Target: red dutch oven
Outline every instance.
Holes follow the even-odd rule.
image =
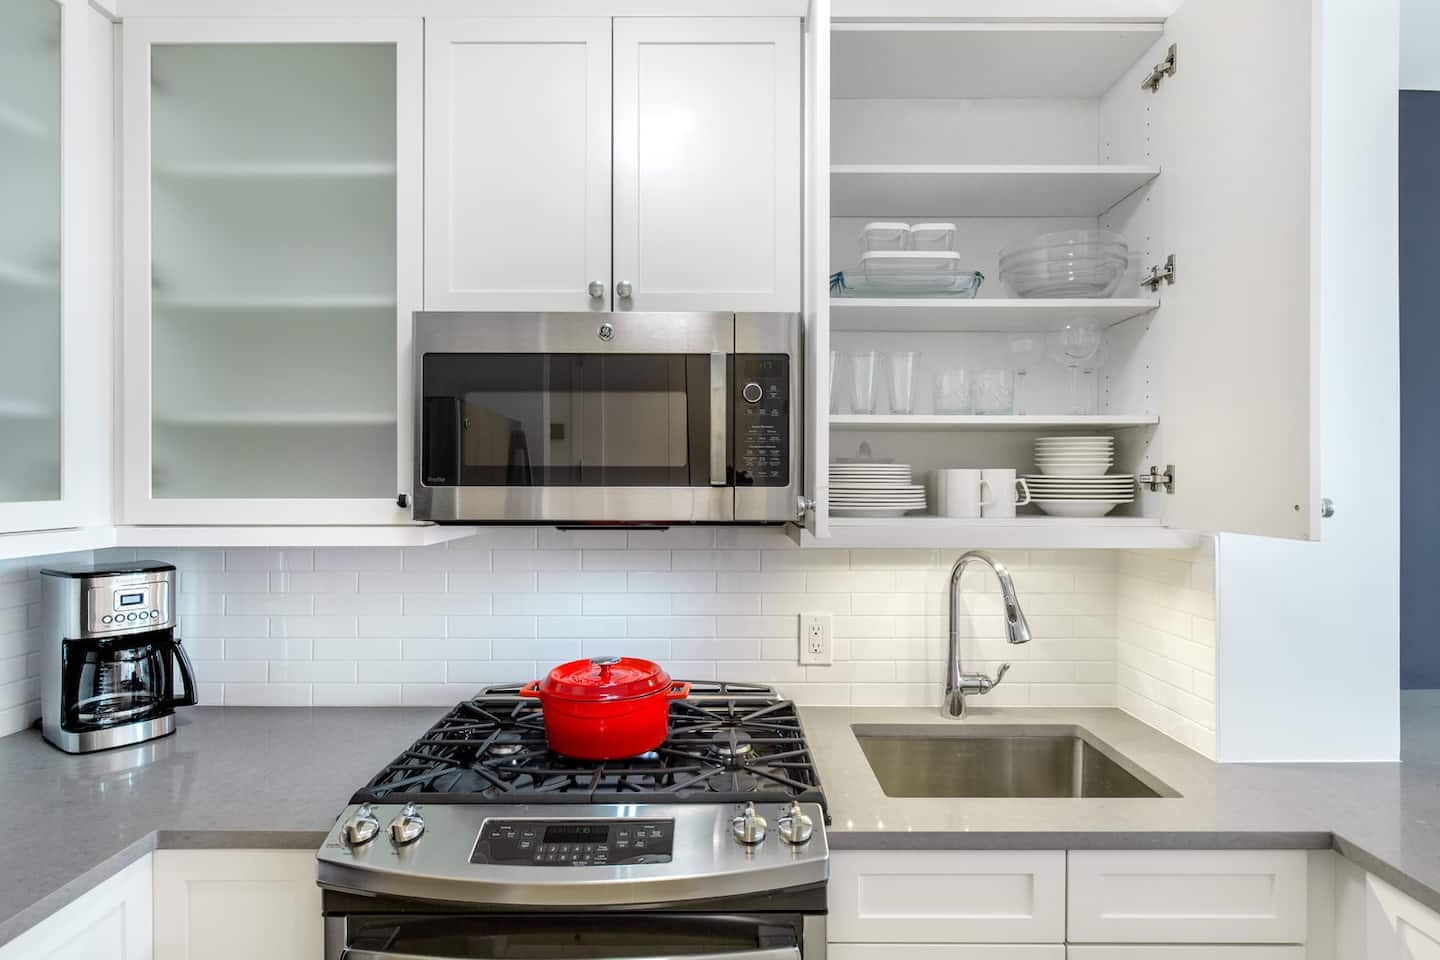
[[[547,743],[551,750],[576,759],[607,760],[636,756],[661,746],[668,734],[669,701],[687,698],[691,684],[673,681],[658,664],[644,659],[624,657],[597,657],[565,663],[552,669],[544,681],[532,681],[520,689],[520,696],[540,699]]]

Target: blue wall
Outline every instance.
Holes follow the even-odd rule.
[[[1440,91],[1400,91],[1399,222],[1401,425],[1401,686],[1405,689],[1440,689]]]

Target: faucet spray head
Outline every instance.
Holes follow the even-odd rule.
[[[1005,611],[1007,641],[1012,644],[1028,643],[1031,639],[1031,632],[1015,591],[1012,579],[1003,565],[997,564],[996,570],[1000,584]]]

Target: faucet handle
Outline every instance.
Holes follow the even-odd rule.
[[[1010,663],[1006,662],[1001,665],[991,685],[991,688],[999,685],[1011,667]]]

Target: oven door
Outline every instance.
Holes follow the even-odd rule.
[[[673,960],[801,960],[802,931],[793,918],[713,915],[623,914],[610,913],[575,916],[440,915],[346,916],[343,944],[327,943],[327,960]]]
[[[417,398],[415,518],[443,523],[492,522],[611,523],[726,522],[734,520],[731,389],[735,322],[732,314],[553,314],[421,313],[416,315]]]

